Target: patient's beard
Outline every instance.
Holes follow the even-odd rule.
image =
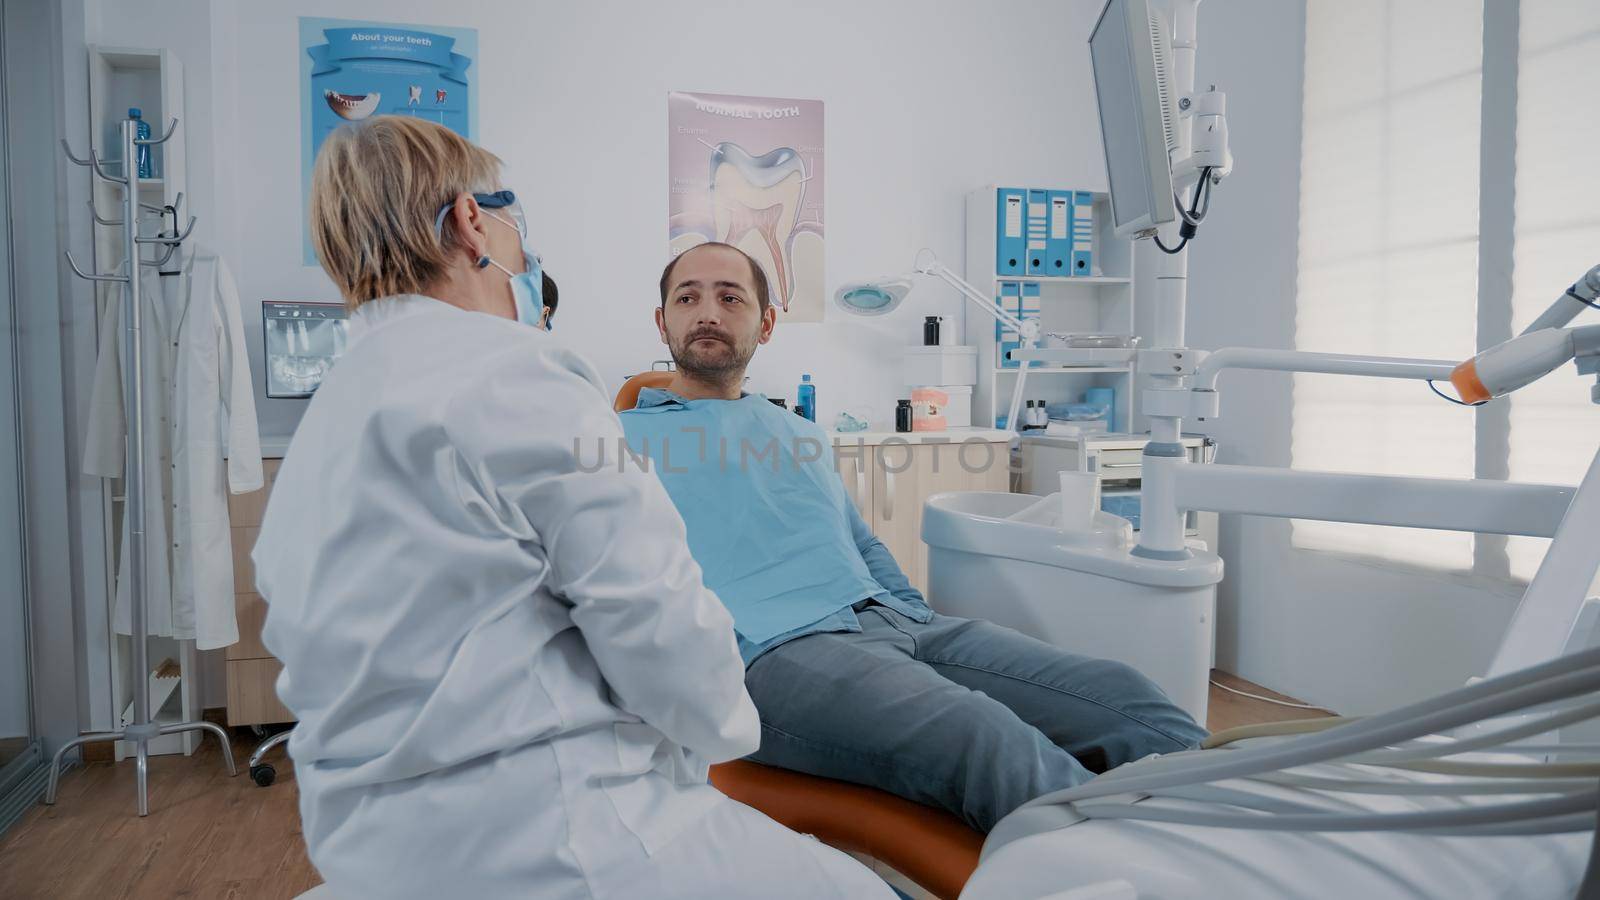
[[[758,344],[757,335],[742,339],[728,332],[714,332],[721,342],[695,343],[708,334],[706,329],[698,329],[683,337],[669,336],[669,350],[679,373],[697,382],[710,386],[729,389],[739,385]]]

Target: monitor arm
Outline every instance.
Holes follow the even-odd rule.
[[[1201,0],[1171,0],[1169,20],[1172,56],[1170,73],[1175,101],[1175,127],[1176,147],[1169,153],[1174,189],[1181,195],[1200,180],[1201,173],[1208,168],[1214,185],[1231,171],[1232,163],[1226,117],[1226,95],[1213,85],[1203,92],[1195,92],[1194,70],[1197,45],[1197,13]]]

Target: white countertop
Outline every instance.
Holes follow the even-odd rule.
[[[1005,430],[970,427],[966,428],[950,428],[944,431],[926,432],[899,432],[879,430],[871,430],[856,432],[826,431],[831,442],[838,444],[850,444],[863,443],[869,445],[883,444],[887,442],[916,444],[927,443],[960,443],[968,441],[999,443],[1009,442],[1013,435]]]
[[[1076,444],[1085,444],[1096,450],[1142,450],[1150,441],[1149,433],[1139,434],[1115,433],[1100,432],[1081,435],[1055,435],[1042,432],[1030,431],[1023,436],[1023,443]],[[1186,433],[1181,435],[1180,442],[1183,446],[1192,448],[1201,446],[1206,439],[1204,435]]]
[[[828,439],[834,443],[847,445],[861,443],[868,445],[882,444],[887,442],[912,444],[974,441],[998,443],[1010,442],[1012,432],[996,429],[970,428],[951,428],[941,432],[919,432],[901,433],[892,431],[874,430],[851,432],[827,431]],[[261,454],[264,459],[280,459],[286,454],[291,436],[263,436],[261,440]]]

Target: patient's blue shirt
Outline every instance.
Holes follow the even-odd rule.
[[[918,621],[928,621],[933,614],[881,542],[873,535],[846,493],[834,466],[833,450],[825,432],[814,423],[778,407],[760,394],[747,394],[736,400],[708,399],[686,400],[666,390],[642,389],[636,408],[620,415],[630,450],[641,457],[647,456],[685,522],[690,551],[702,569],[706,586],[715,592],[733,616],[741,653],[747,665],[771,647],[812,633],[861,630],[852,606],[869,598]]]

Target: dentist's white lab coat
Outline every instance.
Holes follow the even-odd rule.
[[[243,325],[234,281],[224,261],[206,248],[186,252],[180,275],[161,276],[153,267],[140,267],[143,311],[140,331],[144,446],[146,622],[149,634],[195,640],[198,649],[215,649],[238,642],[227,494],[257,491],[263,486],[257,419]],[[115,293],[101,325],[101,345],[91,397],[84,466],[87,475],[123,477],[128,433],[123,392],[123,300]],[[113,623],[120,633],[130,633],[130,554],[121,552]],[[129,547],[130,517],[123,516],[121,547]]]
[[[758,716],[746,692],[731,621],[687,551],[681,519],[653,474],[616,466],[621,427],[592,367],[540,330],[409,295],[367,303],[351,319],[351,345],[312,400],[280,470],[254,553],[259,590],[269,604],[263,641],[284,664],[278,694],[300,720],[289,745],[301,791],[302,826],[312,860],[337,894],[355,897],[889,897],[885,885],[853,861],[726,798],[706,783],[707,763],[743,756],[759,745]],[[610,465],[593,471],[601,443]]]

